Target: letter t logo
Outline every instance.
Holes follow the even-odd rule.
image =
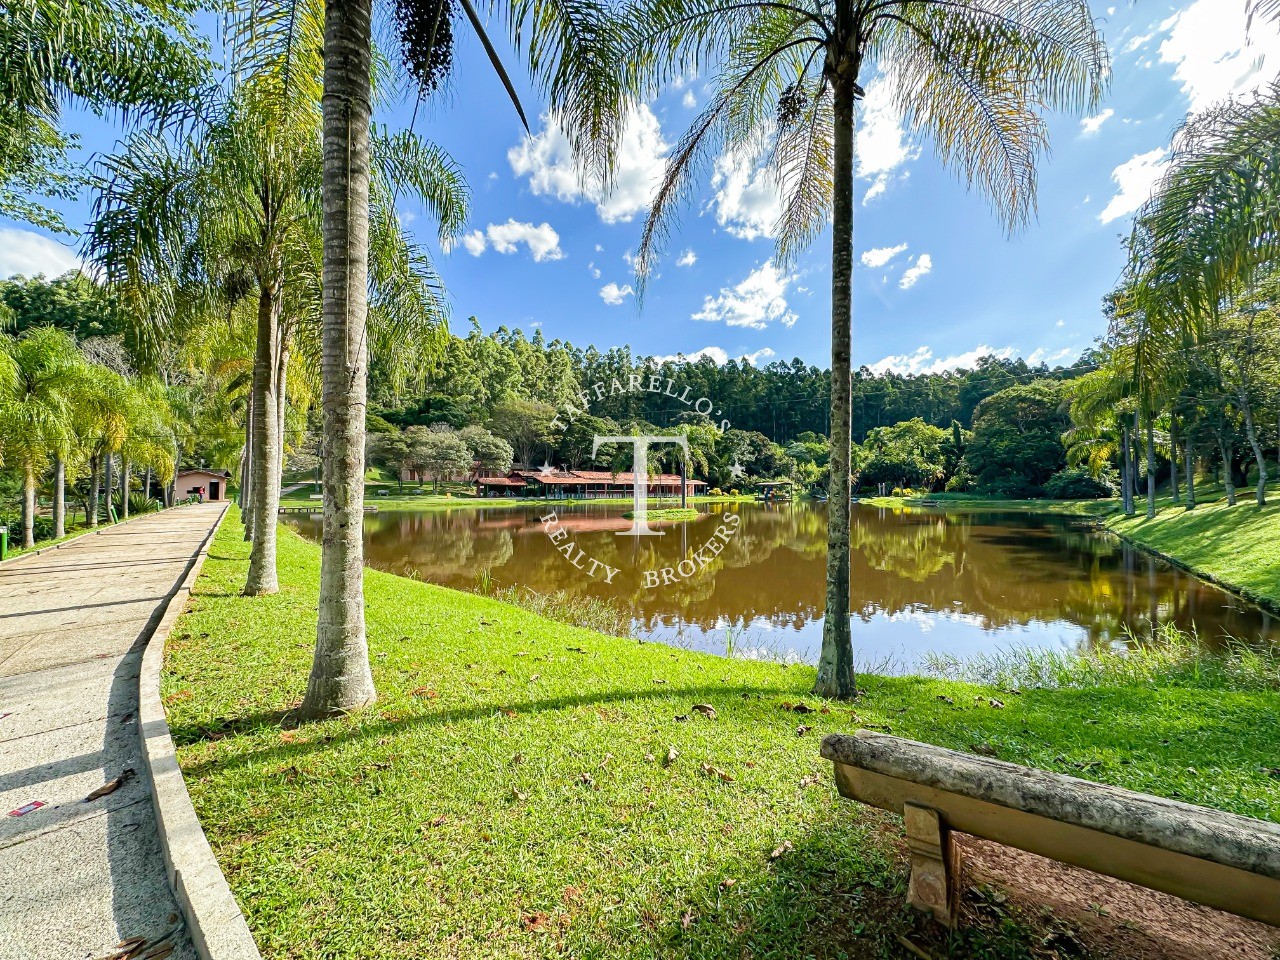
[[[680,446],[686,458],[690,455],[687,436],[654,436],[650,435],[628,436],[602,436],[596,435],[593,442],[592,457],[596,456],[601,445],[607,443],[631,444],[633,451],[633,521],[631,529],[617,534],[632,536],[664,535],[663,531],[653,531],[647,524],[648,475],[647,455],[650,444],[674,444]]]

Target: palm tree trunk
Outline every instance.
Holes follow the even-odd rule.
[[[1171,417],[1169,438],[1170,446],[1170,456],[1169,456],[1171,472],[1172,501],[1175,506],[1180,500],[1179,469],[1178,470],[1179,451],[1176,434],[1176,418]]]
[[[22,513],[23,535],[23,548],[30,548],[34,546],[34,523],[36,507],[36,493],[35,472],[33,463],[28,459],[23,462],[23,508]]]
[[[98,455],[92,455],[90,459],[90,477],[88,501],[86,523],[91,528],[96,528],[98,524],[99,500],[100,466]]]
[[[65,462],[59,454],[54,456],[54,489],[53,504],[54,538],[63,538],[66,534],[65,471]]]
[[[278,324],[276,287],[272,281],[260,280],[259,304],[252,389],[253,397],[253,432],[251,501],[253,518],[250,562],[243,594],[250,597],[278,592],[276,553],[277,516],[279,505],[279,489],[276,483],[279,451],[276,408],[276,363]]]
[[[1127,423],[1122,425],[1123,437],[1122,455],[1123,459],[1123,474],[1122,478],[1123,490],[1122,503],[1124,515],[1131,517],[1134,513],[1134,490],[1135,486],[1133,472],[1133,464],[1130,452],[1130,434],[1129,427]]]
[[[1235,506],[1237,501],[1229,451],[1226,441],[1220,437],[1219,442],[1223,473],[1223,479],[1228,505]]]
[[[279,448],[275,481],[277,489],[277,498],[282,485],[284,462],[286,412],[287,408],[287,371],[290,351],[287,341],[287,334],[282,329],[277,371],[277,413]]]
[[[126,521],[129,517],[129,497],[131,481],[131,465],[128,460],[122,458],[121,480],[122,496],[121,495],[122,504],[121,517]]]
[[[850,586],[851,378],[854,122],[855,102],[853,76],[838,76],[834,90],[834,158],[833,207],[831,425],[828,498],[828,548],[823,636],[814,694],[830,698],[847,699],[857,696],[849,613]]]
[[[1259,506],[1265,506],[1266,496],[1267,469],[1263,450],[1255,427],[1251,404],[1246,391],[1239,391],[1240,406],[1246,429],[1246,435],[1253,451],[1258,470],[1258,474],[1256,498]]]
[[[244,542],[251,542],[253,538],[254,500],[254,455],[255,445],[254,434],[255,414],[254,391],[251,387],[251,392],[246,419],[246,435],[245,450],[242,467],[245,477],[245,481],[242,497],[242,518],[244,525]]]
[[[106,518],[109,523],[114,523],[115,519],[113,511],[114,481],[113,469],[114,465],[114,455],[108,451],[104,459],[104,488],[106,507]]]
[[[372,52],[371,33],[372,0],[327,0],[324,43],[323,234],[322,395],[323,427],[323,543],[316,648],[301,714],[310,719],[363,707],[376,699],[367,646],[363,593],[364,422],[366,402],[367,348],[366,342],[369,182],[369,142]]]
[[[1154,519],[1156,513],[1155,506],[1156,488],[1154,429],[1152,419],[1149,415],[1146,426],[1146,471],[1147,505],[1146,515],[1147,519]]]
[[[1188,433],[1185,442],[1185,465],[1187,489],[1186,510],[1192,510],[1196,506],[1194,470],[1195,466],[1192,436]]]

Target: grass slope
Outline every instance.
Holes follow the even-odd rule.
[[[267,958],[453,957],[698,958],[903,957],[898,935],[906,935],[940,958],[1053,956],[1041,946],[1046,920],[997,911],[995,919],[946,936],[904,906],[906,871],[899,826],[892,818],[835,797],[829,769],[816,752],[822,734],[870,726],[960,749],[981,745],[1003,758],[1280,821],[1280,783],[1265,774],[1280,751],[1277,695],[1152,689],[995,693],[944,681],[863,677],[866,695],[854,705],[822,705],[807,696],[812,669],[725,659],[609,637],[545,620],[511,605],[375,572],[367,574],[368,621],[379,704],[348,718],[292,730],[286,715],[305,687],[314,639],[319,549],[282,528],[279,541],[280,595],[241,598],[248,551],[233,515],[219,531],[187,612],[168,642],[165,701],[192,798],[229,881]],[[802,700],[821,710],[804,715],[785,708]],[[715,719],[691,709],[695,702],[713,706]]]
[[[1145,503],[1138,503],[1139,513],[1133,518],[1113,517],[1107,522],[1110,528],[1142,545],[1172,558],[1197,573],[1232,587],[1247,597],[1276,608],[1280,607],[1280,507],[1273,503],[1260,510],[1254,502],[1243,497],[1235,507],[1228,507],[1224,500],[1200,505],[1190,511],[1165,503],[1153,520],[1145,519]]]

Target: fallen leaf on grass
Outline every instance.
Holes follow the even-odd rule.
[[[788,702],[784,702],[780,705],[782,709],[797,713],[804,714],[816,712],[813,708],[802,702],[793,704]]]
[[[971,744],[971,750],[975,753],[983,756],[992,757],[998,757],[998,750],[990,744],[985,742],[978,744]]]
[[[587,653],[587,650],[581,647],[577,646],[571,646],[564,648],[568,651],[583,654]]]
[[[607,752],[605,756],[599,765],[601,769],[605,768],[609,762],[613,759],[613,755]]]
[[[654,754],[646,752],[644,756],[645,762],[652,763],[655,759]]]
[[[542,676],[539,674],[534,674],[530,676],[529,681],[530,683],[538,681]]]
[[[122,786],[133,778],[135,774],[132,768],[125,768],[120,775],[105,783],[86,796],[83,802],[91,802],[115,792]]]
[[[415,689],[411,692],[413,696],[428,699],[434,699],[438,697],[436,690],[423,686]]]
[[[804,789],[815,784],[819,783],[821,778],[819,774],[813,774],[803,777],[799,782],[800,789]]]
[[[588,773],[584,772],[578,778],[579,782],[587,786],[595,787],[595,782],[592,776]]]
[[[807,733],[811,731],[812,727],[807,725],[801,725],[797,726],[796,732],[797,736],[802,736]]]
[[[681,918],[681,925],[683,929],[688,929],[694,921],[694,916],[692,910],[686,910]]]
[[[702,764],[701,769],[705,775],[717,778],[723,782],[730,783],[734,782],[734,777],[726,772],[709,764]]]
[[[652,682],[655,684],[666,684],[669,682],[664,679],[659,679],[655,678]]]
[[[990,698],[988,702],[989,702],[990,706],[997,709],[1003,709],[1005,705],[1002,701],[994,698]]]
[[[784,841],[771,852],[770,856],[770,860],[777,860],[794,849],[791,841]]]
[[[562,898],[567,904],[579,901],[582,897],[582,890],[574,886],[567,886],[562,893]]]
[[[437,828],[442,826],[448,821],[448,817],[445,815],[440,815],[432,820],[429,824],[423,826],[424,831],[429,828]]]
[[[521,925],[526,932],[541,932],[545,927],[549,918],[545,912],[539,912],[535,913],[522,915],[521,920]]]
[[[689,715],[685,714],[683,715],[675,715],[673,719],[677,722],[686,722],[690,719]]]
[[[518,801],[523,801],[528,800],[529,794],[514,787],[513,786],[512,791],[514,799]]]
[[[679,755],[677,749],[672,745],[669,749],[665,759],[665,766],[669,766],[675,762]]]
[[[727,889],[735,886],[737,881],[734,879],[728,878],[721,881],[719,885],[721,889]]]
[[[691,710],[701,714],[710,719],[717,719],[717,712],[711,705],[703,703],[697,703],[692,705]]]
[[[944,695],[937,695],[935,699],[942,702],[953,705],[954,701],[951,697]]]

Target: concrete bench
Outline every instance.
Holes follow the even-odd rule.
[[[839,794],[904,816],[911,867],[908,902],[949,926],[955,926],[959,864],[951,830],[973,835],[1265,923],[1280,927],[1280,825],[882,734],[860,731],[852,735],[830,735],[822,742],[821,756],[833,761]]]

